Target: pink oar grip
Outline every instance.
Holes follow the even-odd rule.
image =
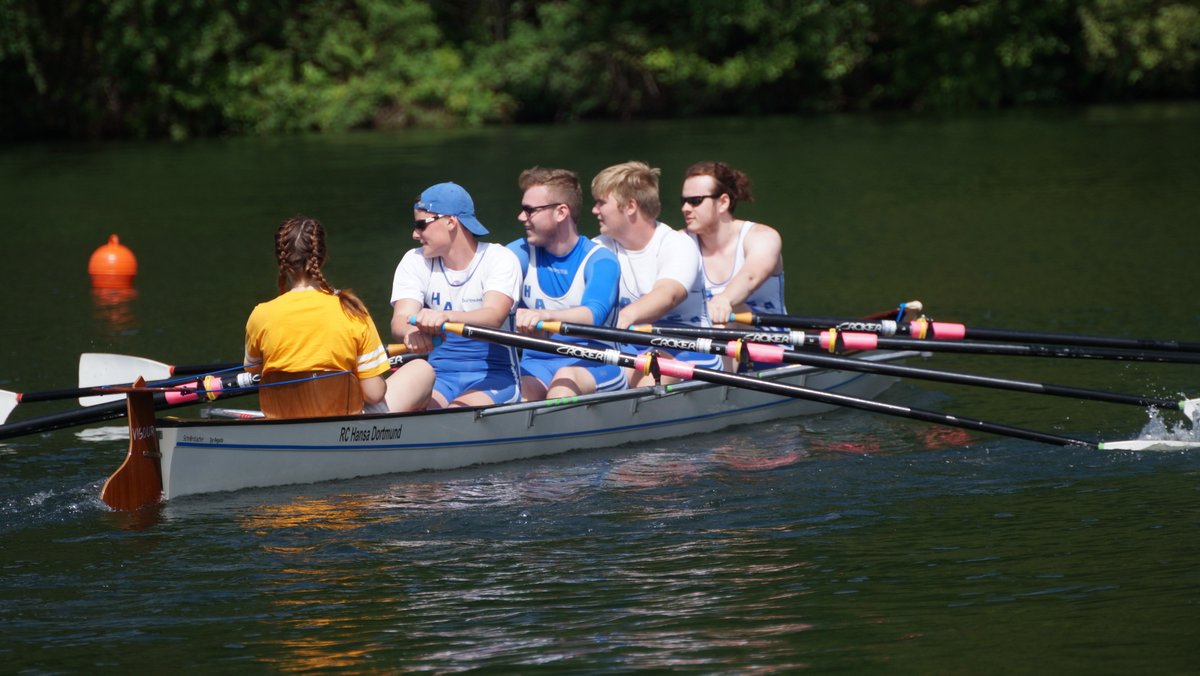
[[[767,363],[781,363],[783,360],[784,348],[778,345],[773,345],[750,342],[740,344],[745,351],[748,357],[752,361]],[[739,345],[739,341],[730,341],[727,345],[727,349],[730,354],[736,354]]]
[[[166,402],[171,405],[195,402],[200,399],[193,390],[187,390],[185,391],[169,391],[164,393]]]
[[[966,330],[965,325],[958,323],[936,322],[932,322],[931,329],[932,338],[936,340],[961,340],[965,338]]]
[[[206,392],[206,396],[209,401],[216,400],[223,388],[223,382],[221,378],[216,376],[206,376],[204,379],[181,385],[179,390],[165,392],[164,396],[167,404],[180,404],[196,402],[200,400],[196,390],[202,387]]]
[[[878,342],[878,336],[874,334],[857,332],[842,332],[833,336],[828,332],[823,332],[819,334],[819,343],[822,348],[827,350],[834,351],[831,347],[831,341],[835,341],[840,337],[842,348],[850,350],[872,350],[877,348]]]
[[[657,360],[659,371],[662,375],[679,378],[685,380],[691,380],[693,373],[695,367],[687,363],[672,359],[668,359],[659,357]],[[636,370],[647,374],[650,356],[643,353],[635,358]]]
[[[846,349],[857,350],[872,350],[877,348],[878,344],[878,337],[876,334],[852,332],[845,332],[841,334],[842,342]]]

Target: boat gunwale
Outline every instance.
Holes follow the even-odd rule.
[[[251,418],[247,419],[181,418],[174,417],[156,418],[155,425],[159,428],[198,428],[235,426],[248,427],[263,425],[290,425],[344,421],[376,421],[474,412],[478,418],[523,411],[545,414],[568,410],[581,406],[638,398],[630,395],[631,389],[608,393],[593,393],[559,405],[536,406],[538,401],[447,408],[401,412],[368,413],[302,418]],[[650,386],[641,396],[641,400],[650,401],[711,388],[737,386],[704,381],[692,380],[665,386]],[[825,372],[853,369],[842,369],[801,364],[786,364],[776,368],[755,372],[755,376],[761,379],[774,381],[802,373],[813,375]],[[864,352],[858,359],[870,361],[891,361],[923,356],[928,354],[909,350],[881,351]]]

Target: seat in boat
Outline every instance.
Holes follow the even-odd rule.
[[[327,372],[314,371],[310,372],[274,372],[266,374],[262,377],[259,393],[260,406],[267,418],[298,418],[347,415],[362,413],[364,402],[359,379],[352,373],[331,374]],[[278,386],[273,383],[287,383]]]

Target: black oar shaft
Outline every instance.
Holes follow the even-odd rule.
[[[726,385],[773,394],[907,418],[1057,445],[1096,446],[1087,441],[970,418],[869,400],[741,375],[699,368],[678,361],[647,356],[636,357],[611,350],[599,350],[492,329],[463,324],[446,324],[445,329],[468,337],[482,339],[507,345],[603,362],[612,361],[623,367],[640,369],[648,365],[647,359],[655,359],[665,375]]]
[[[100,395],[121,394],[113,389],[131,387],[132,383],[117,385],[104,385],[56,390],[22,393],[18,395],[20,403],[30,403],[52,401]],[[145,387],[163,387],[180,384],[178,380],[170,379],[171,380],[152,381],[145,383]],[[208,373],[208,371],[202,371],[198,373]],[[237,365],[238,369],[242,365]],[[198,366],[194,368],[204,368]]]
[[[952,342],[932,341],[907,338],[878,338],[878,349],[905,349],[941,352],[987,354],[1038,357],[1073,358],[1164,363],[1181,363],[1200,364],[1200,354],[1158,352],[1126,349],[1053,345],[975,342]]]
[[[1069,344],[1085,346],[1145,350],[1155,350],[1189,352],[1200,352],[1200,343],[1173,340],[1103,336],[1094,336],[1071,334],[971,327],[966,326],[964,337],[968,339],[985,340],[1018,341],[1053,344]]]
[[[1183,363],[1200,364],[1200,355],[1183,352],[1156,352],[1152,351],[1031,344],[995,343],[971,341],[935,341],[911,338],[881,337],[873,333],[834,331],[834,351],[839,352],[845,349],[888,349],[1055,358],[1074,358],[1165,363]],[[678,335],[712,337],[732,339],[742,338],[756,342],[791,345],[800,348],[829,351],[829,331],[808,332],[788,331],[755,331],[743,329],[661,326],[640,326],[638,331],[664,335]],[[856,345],[843,348],[836,341],[853,339]],[[870,346],[857,347],[862,343]]]
[[[892,322],[888,324],[872,321],[764,314],[751,316],[751,323],[761,326],[774,326],[794,328],[837,328],[841,330],[870,332],[887,334],[892,331],[897,334],[936,340],[972,340],[1018,342],[1084,346],[1089,347],[1200,353],[1200,343],[1174,340],[1111,336],[1098,336],[1078,334],[974,327],[956,323],[921,320],[910,322]],[[745,321],[746,315],[738,315],[739,321]]]
[[[126,409],[126,402],[121,400],[86,408],[76,409],[0,425],[0,439],[4,439],[52,431],[63,428],[99,422],[124,417]]]
[[[999,378],[966,373],[952,372],[856,359],[807,351],[787,351],[774,347],[778,354],[773,355],[783,362],[935,381],[1065,397],[1141,406],[1156,406],[1173,409],[1178,408],[1179,402],[1165,399],[1068,386]],[[719,343],[712,344],[709,348],[695,340],[601,327],[563,322],[557,325],[563,335],[585,335],[634,344],[702,352],[710,352],[724,355],[729,354],[729,348]]]
[[[47,432],[63,428],[101,422],[126,416],[127,403],[121,400],[84,408],[70,410],[6,424],[0,425],[0,439]],[[173,393],[153,392],[156,409],[171,408],[199,403],[201,397],[210,395],[214,398],[228,398],[251,393],[257,389],[239,384],[237,375],[221,377],[221,389],[203,390],[203,385],[189,390],[182,389]],[[179,384],[183,389],[187,384]]]

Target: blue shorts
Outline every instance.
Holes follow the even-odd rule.
[[[560,358],[543,358],[523,359],[520,363],[522,376],[529,376],[538,380],[548,390],[555,374],[560,369],[566,367],[578,367],[586,369],[592,376],[595,381],[597,392],[619,391],[627,388],[628,382],[622,368],[616,365],[611,365],[575,358],[564,357]]]
[[[448,403],[469,391],[480,391],[490,396],[495,404],[514,403],[520,400],[520,392],[518,383],[511,372],[477,371],[464,372],[439,370],[435,370],[436,378],[433,389],[441,394]]]

